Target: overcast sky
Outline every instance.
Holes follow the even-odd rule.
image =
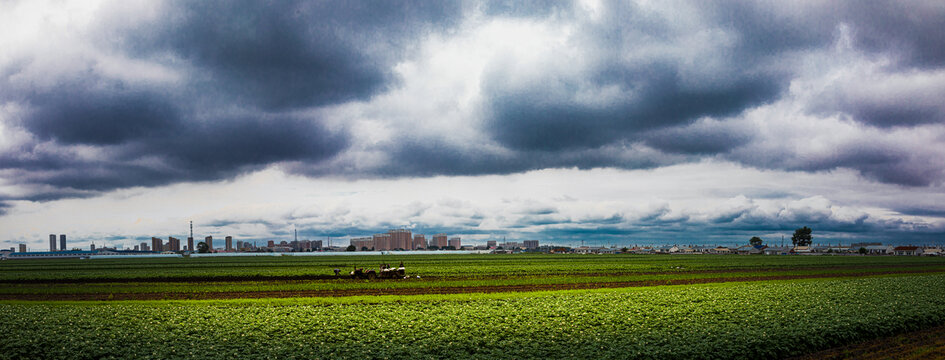
[[[301,239],[348,238],[404,227],[426,234],[445,232],[475,244],[490,239],[533,239],[562,244],[736,244],[756,235],[773,244],[803,225],[814,229],[814,243],[869,241],[903,244],[945,244],[945,3],[938,1],[748,1],[396,2],[33,1],[0,1],[0,248],[23,243],[38,251],[47,247],[48,233],[67,234],[73,247],[91,243],[130,246],[150,237],[187,236],[188,221],[194,221],[195,235],[254,240],[288,240],[296,227]]]

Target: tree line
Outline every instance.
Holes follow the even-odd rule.
[[[791,238],[792,244],[795,246],[810,246],[812,243],[812,229],[806,226],[796,229],[794,233]],[[759,237],[755,236],[749,240],[749,244],[753,246],[759,246],[763,244],[763,240]]]

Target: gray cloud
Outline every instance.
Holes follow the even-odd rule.
[[[27,101],[35,110],[22,120],[22,126],[42,140],[49,140],[53,139],[62,144],[115,145],[130,139],[170,136],[169,130],[181,125],[178,110],[174,104],[164,96],[149,91],[133,89],[129,91],[120,88],[120,84],[109,84],[110,89],[90,90],[89,86],[96,86],[93,80],[64,84],[60,84],[54,91],[32,94]]]
[[[756,135],[751,133],[751,129],[736,126],[731,123],[702,121],[685,126],[662,129],[643,134],[644,143],[659,150],[672,153],[695,154],[713,154],[724,153],[747,143]]]
[[[372,4],[352,2],[340,3],[290,1],[263,3],[253,1],[229,2],[181,3],[169,10],[156,29],[149,27],[135,29],[135,37],[129,45],[145,56],[154,56],[169,51],[181,57],[200,72],[208,74],[204,88],[226,93],[236,100],[250,102],[268,109],[318,106],[365,98],[384,90],[394,79],[390,69],[418,37],[450,25],[459,18],[461,7],[454,2],[388,2]]]
[[[650,15],[634,6],[613,4],[601,22],[578,22],[579,33],[572,38],[574,55],[588,63],[575,72],[571,63],[545,69],[534,78],[518,79],[517,69],[501,62],[489,69],[483,87],[487,98],[486,113],[490,133],[501,143],[518,150],[569,150],[577,148],[594,148],[617,141],[638,140],[638,132],[686,124],[703,116],[725,117],[776,99],[787,84],[787,74],[769,64],[778,59],[768,54],[779,50],[765,49],[752,54],[750,46],[740,46],[741,42],[752,41],[752,33],[733,34],[741,41],[735,44],[720,44],[720,49],[688,49],[685,44],[695,34],[688,30],[674,29],[671,19]],[[606,90],[620,94],[603,102],[586,99],[586,94]],[[671,55],[651,48],[667,45],[677,46],[680,53]],[[712,68],[692,68],[691,61],[705,61],[722,64]]]
[[[366,99],[396,82],[390,68],[422,34],[447,28],[459,17],[460,3],[386,2],[382,4],[286,2],[264,4],[252,1],[236,3],[167,3],[158,18],[139,22],[123,20],[124,12],[102,8],[97,42],[103,52],[116,52],[135,59],[177,67],[189,79],[176,83],[142,83],[110,78],[91,61],[76,60],[80,72],[58,76],[53,87],[22,80],[37,59],[26,57],[0,72],[0,99],[25,106],[26,111],[12,122],[36,137],[13,151],[0,154],[0,170],[13,171],[19,184],[48,185],[58,189],[23,195],[19,198],[37,200],[83,195],[87,190],[101,191],[134,186],[153,186],[178,182],[222,179],[277,162],[317,163],[346,149],[348,141],[343,131],[328,131],[317,116],[287,114],[282,110],[328,105],[351,100]],[[72,146],[93,146],[98,156],[78,156]]]
[[[945,27],[945,7],[933,1],[912,1],[908,2],[880,1],[863,2],[853,1],[845,8],[846,16],[844,20],[853,24],[855,33],[855,42],[858,47],[877,54],[888,55],[894,58],[904,67],[940,68],[945,65],[945,35],[939,30]]]
[[[909,206],[895,209],[895,211],[905,215],[921,216],[936,217],[945,218],[945,208],[938,206]]]
[[[103,147],[104,157],[83,157],[71,152],[50,151],[47,143],[33,143],[25,145],[19,153],[3,154],[1,170],[13,170],[16,181],[25,184],[51,185],[55,190],[29,194],[24,198],[34,200],[51,200],[61,197],[89,196],[88,191],[102,191],[137,186],[153,186],[185,181],[204,181],[230,177],[274,162],[300,160],[315,162],[330,157],[346,148],[346,138],[325,129],[317,120],[287,116],[268,116],[256,114],[231,118],[207,119],[202,123],[175,123],[149,134],[142,134],[136,137],[124,133],[122,143]]]
[[[642,11],[631,4],[606,4],[609,17],[595,23],[577,22],[572,49],[582,62],[544,68],[539,77],[523,77],[517,68],[499,61],[483,81],[487,130],[499,143],[518,152],[541,152],[553,157],[621,142],[640,143],[665,153],[710,156],[725,154],[742,145],[770,141],[750,128],[724,120],[743,111],[782,99],[789,81],[802,69],[789,61],[816,51],[827,52],[848,34],[855,49],[893,59],[895,64],[873,78],[855,75],[818,93],[810,106],[821,115],[846,114],[859,123],[881,127],[910,127],[944,123],[945,111],[940,100],[945,91],[937,81],[918,81],[933,75],[915,71],[915,66],[933,71],[940,68],[945,36],[935,29],[945,16],[940,6],[881,3],[842,3],[787,5],[735,2],[720,4],[697,3],[703,23],[681,30],[673,20]],[[926,150],[865,139],[841,145],[834,154],[811,159],[787,152],[766,153],[763,164],[740,155],[724,157],[763,168],[815,171],[849,168],[877,181],[912,186],[925,186],[941,182],[943,170]],[[719,38],[729,35],[732,41],[722,42],[706,51],[686,48],[694,31],[716,31]],[[588,102],[585,94],[599,92],[616,89],[621,95],[603,102]],[[650,50],[654,42],[680,50],[670,55]],[[596,166],[635,167],[613,157]],[[706,117],[723,119],[712,127],[695,120]],[[708,64],[703,67],[689,68],[691,61]]]
[[[100,52],[161,65],[178,72],[178,81],[135,82],[107,75],[91,61],[80,62],[46,86],[29,78],[42,71],[28,71],[44,54],[20,55],[0,71],[0,100],[25,109],[4,123],[27,131],[33,138],[0,154],[0,171],[13,183],[37,189],[9,199],[40,200],[87,196],[119,188],[222,179],[277,163],[288,163],[290,171],[311,176],[342,175],[381,177],[502,174],[549,168],[653,168],[716,156],[758,168],[813,172],[849,168],[875,181],[912,186],[940,184],[944,169],[926,149],[939,144],[897,145],[890,140],[856,139],[841,143],[827,155],[803,156],[782,147],[763,147],[773,137],[738,119],[744,112],[783,100],[805,65],[797,59],[811,53],[829,52],[848,30],[852,47],[859,53],[891,59],[874,83],[845,79],[823,89],[806,109],[819,116],[846,115],[856,124],[893,129],[942,125],[945,109],[939,102],[945,90],[938,84],[915,84],[911,79],[943,68],[945,10],[933,3],[845,2],[818,4],[744,3],[680,3],[664,13],[625,2],[604,2],[599,20],[585,15],[577,4],[496,1],[473,5],[459,2],[402,2],[366,3],[296,2],[247,2],[166,3],[154,18],[123,20],[124,13],[103,9],[92,42]],[[399,134],[368,149],[352,149],[355,136],[343,119],[325,119],[323,109],[369,101],[404,84],[395,71],[396,64],[417,57],[419,44],[432,34],[447,40],[477,10],[485,17],[537,22],[573,29],[562,47],[549,52],[536,64],[517,64],[512,55],[491,60],[480,82],[481,107],[473,109],[485,138],[453,143],[434,135]],[[363,167],[344,156],[356,151],[378,150],[387,160]],[[762,221],[736,211],[713,220],[720,224]],[[659,215],[649,221],[679,222]]]

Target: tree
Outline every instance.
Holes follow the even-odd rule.
[[[858,251],[858,253],[864,255],[868,253],[868,250],[864,247],[860,247]]]
[[[763,241],[762,239],[756,236],[754,237],[752,237],[749,241],[750,245],[754,246],[758,246],[762,245]]]
[[[209,251],[209,247],[207,243],[205,242],[199,242],[197,245],[197,252],[200,253],[208,253]]]
[[[346,249],[347,252],[352,252],[357,250],[355,245],[349,245]]]
[[[791,239],[793,244],[796,246],[809,246],[812,242],[812,235],[811,237],[812,230],[806,226],[802,227],[803,228],[796,229]]]

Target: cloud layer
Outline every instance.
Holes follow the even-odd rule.
[[[571,3],[441,2],[332,3],[328,2],[106,2],[54,5],[31,1],[0,4],[0,212],[14,211],[17,203],[101,196],[118,190],[206,181],[224,181],[272,167],[311,178],[394,179],[437,176],[506,175],[544,169],[652,169],[711,161],[737,164],[753,171],[780,171],[818,174],[851,171],[867,181],[921,191],[941,191],[945,177],[945,48],[945,7],[936,2],[745,3],[581,1]],[[704,222],[750,228],[754,222],[821,221],[849,232],[861,231],[810,212],[785,208],[760,212],[749,207],[722,212]],[[580,218],[551,214],[528,214],[509,228],[573,224],[601,224],[596,231],[613,231],[606,221],[626,221],[626,215]],[[633,221],[671,227],[708,215],[686,214],[668,218],[656,211]],[[903,213],[941,217],[941,209],[925,204],[896,204]],[[804,193],[796,201],[828,194]]]

